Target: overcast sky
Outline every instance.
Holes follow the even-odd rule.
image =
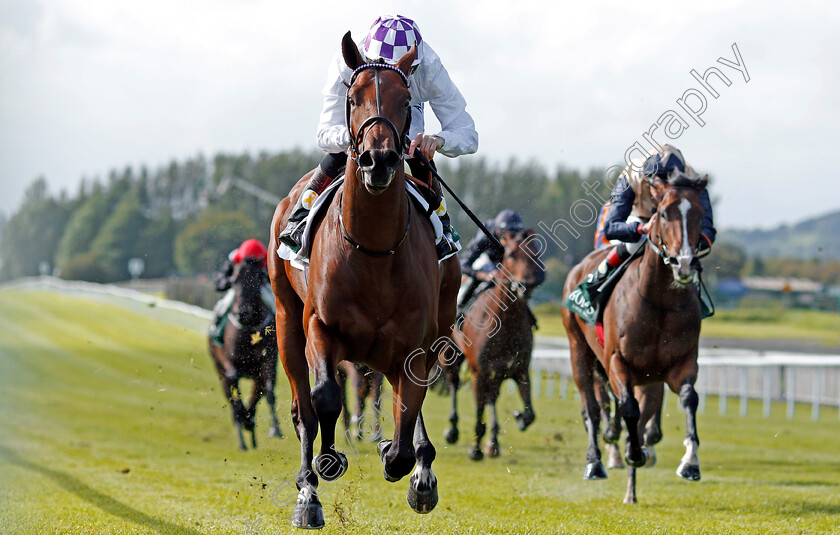
[[[41,173],[54,192],[66,187],[73,195],[82,176],[104,176],[112,168],[144,164],[153,167],[201,153],[315,148],[314,136],[327,64],[348,29],[359,39],[379,14],[398,13],[414,18],[464,95],[480,136],[479,155],[494,161],[536,159],[553,172],[559,165],[582,169],[617,164],[635,141],[647,146],[642,135],[668,110],[676,111],[689,126],[674,143],[698,171],[713,175],[712,194],[720,199],[715,216],[718,227],[767,227],[840,209],[834,160],[840,140],[840,10],[835,2],[631,2],[479,1],[461,2],[365,2],[177,0],[0,0],[0,209],[8,215],[19,206],[24,187]],[[676,102],[689,89],[699,89],[707,102],[702,127]],[[709,79],[719,98],[712,98],[689,73],[693,68],[701,74],[715,65],[732,83]],[[717,60],[737,61],[731,45],[736,44],[749,77]],[[699,97],[688,97],[689,106],[699,106]],[[667,142],[660,128],[652,137]],[[427,129],[436,124],[428,111]]]

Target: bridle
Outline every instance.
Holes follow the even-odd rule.
[[[345,83],[348,90],[345,105],[345,120],[350,139],[350,158],[357,166],[357,179],[359,178],[358,161],[359,156],[363,151],[364,138],[368,130],[377,123],[384,123],[389,129],[400,152],[402,158],[402,148],[408,145],[411,120],[411,111],[407,109],[407,117],[402,133],[399,132],[393,122],[382,114],[379,70],[390,70],[399,74],[406,87],[410,87],[409,79],[405,73],[397,67],[386,63],[365,63],[355,69],[351,76],[349,84]],[[355,82],[358,75],[366,69],[374,69],[377,109],[377,114],[369,117],[363,122],[358,131],[354,134],[351,123],[351,100],[349,91]]]
[[[663,213],[657,209],[651,217],[659,217],[656,227],[657,227],[656,238],[659,243],[654,243],[652,234],[647,241],[648,244],[661,259],[666,266],[673,267],[679,266],[678,258],[672,256],[668,256],[667,251],[667,245],[662,237],[661,230],[661,223],[664,218]],[[710,253],[711,249],[709,248],[701,251],[699,245],[693,251],[693,256],[691,264],[695,269],[702,272],[702,266],[700,259],[706,256]]]
[[[399,133],[393,122],[382,114],[382,109],[379,72],[383,69],[393,71],[399,74],[406,87],[410,87],[409,79],[405,73],[395,66],[384,63],[365,63],[354,70],[351,76],[349,84],[345,84],[348,88],[345,106],[345,120],[350,139],[349,157],[356,165],[355,179],[361,181],[358,157],[364,152],[363,148],[364,138],[368,130],[378,123],[383,123],[388,127],[400,152],[400,166],[403,161],[403,148],[409,144],[408,134],[411,121],[411,111],[407,109],[407,116],[403,132]],[[351,121],[351,100],[349,91],[355,82],[358,74],[367,69],[374,69],[374,76],[376,93],[377,113],[365,119],[357,132],[353,133]],[[411,223],[411,208],[407,190],[406,201],[409,205],[406,227],[401,238],[393,248],[383,251],[377,251],[366,248],[354,240],[345,226],[341,207],[343,196],[339,197],[339,219],[342,229],[344,239],[359,251],[375,258],[381,258],[393,255],[406,239]]]

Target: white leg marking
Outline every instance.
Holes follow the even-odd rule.
[[[686,452],[681,461],[682,463],[690,465],[699,466],[699,459],[697,453],[699,447],[698,443],[688,438],[686,438],[683,443],[686,448]]]

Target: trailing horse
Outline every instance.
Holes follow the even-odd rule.
[[[675,175],[668,178],[654,177],[652,184],[661,200],[652,219],[646,249],[641,257],[634,260],[616,286],[603,312],[603,348],[596,327],[588,325],[567,309],[563,309],[563,320],[569,338],[574,379],[581,394],[584,420],[589,439],[585,479],[605,478],[597,437],[601,416],[596,393],[600,373],[609,383],[628,432],[625,460],[629,466],[626,503],[635,503],[635,468],[645,465],[647,457],[640,438],[645,434],[645,424],[655,417],[662,404],[654,398],[640,406],[634,394],[635,388],[664,383],[678,394],[686,414],[686,453],[676,474],[686,479],[699,481],[698,438],[696,424],[697,394],[694,387],[698,370],[697,360],[701,317],[701,306],[697,288],[700,264],[696,255],[704,212],[698,197],[706,186],[706,179],[690,180],[683,176]],[[563,293],[568,296],[604,257],[610,249],[602,249],[589,255],[570,271]],[[651,439],[655,439],[658,429],[651,429]],[[611,433],[611,438],[617,441],[617,433]]]
[[[380,404],[384,375],[362,364],[353,364],[345,361],[338,364],[338,381],[342,390],[343,416],[343,422],[346,430],[356,439],[375,440],[379,441],[382,437],[380,418],[381,412]],[[372,421],[364,417],[367,397],[371,397],[373,410]],[[349,380],[351,387],[349,392],[353,401],[352,407],[347,401],[348,390],[346,385]]]
[[[258,401],[264,394],[269,405],[273,425],[269,432],[269,437],[283,437],[276,415],[274,390],[276,383],[277,361],[277,349],[274,316],[262,300],[260,292],[266,277],[262,261],[248,258],[235,266],[231,281],[235,296],[233,307],[227,316],[222,338],[222,346],[218,345],[211,334],[208,338],[209,351],[219,375],[223,393],[231,405],[239,443],[239,450],[247,450],[242,433],[243,427],[251,432],[252,446],[256,449],[255,426],[255,412]],[[254,379],[254,383],[248,408],[242,403],[238,381],[242,378]]]
[[[476,410],[475,441],[469,452],[470,459],[481,460],[485,454],[491,457],[499,456],[499,427],[496,404],[502,382],[511,378],[517,383],[524,405],[523,411],[513,412],[519,428],[523,432],[536,418],[532,406],[529,370],[533,345],[533,318],[527,303],[530,294],[544,279],[544,271],[521,245],[534,233],[533,229],[526,229],[503,243],[505,250],[501,266],[497,266],[494,284],[478,295],[466,313],[460,329],[452,335],[466,359],[471,372]],[[451,427],[446,430],[445,437],[448,443],[456,443],[458,436],[457,392],[460,382],[459,371],[462,358],[445,367],[452,397],[450,419]],[[489,406],[491,418],[490,437],[483,452],[480,443],[486,431],[484,420],[485,405]]]
[[[301,466],[295,481],[299,490],[292,524],[305,529],[324,526],[323,511],[317,494],[318,478],[334,481],[347,470],[347,457],[335,448],[335,426],[341,411],[341,391],[336,380],[336,367],[341,360],[364,364],[385,374],[393,389],[395,432],[392,440],[382,440],[378,445],[386,481],[398,481],[417,467],[410,479],[407,501],[417,513],[429,513],[438,502],[437,481],[431,468],[436,452],[425,430],[421,408],[426,392],[427,376],[443,348],[455,319],[460,267],[454,256],[438,264],[433,227],[408,195],[403,161],[410,116],[408,77],[416,52],[413,48],[395,64],[365,63],[348,31],[341,44],[345,62],[353,72],[347,93],[347,126],[352,140],[344,183],[314,231],[307,274],[271,253],[268,268],[277,304],[277,336],[281,359],[292,389],[292,417],[301,445]],[[276,248],[278,235],[285,225],[290,207],[306,183],[307,175],[277,207],[271,227],[271,242]],[[314,455],[314,440],[320,424],[321,446],[318,456]],[[309,376],[315,377],[310,389]]]

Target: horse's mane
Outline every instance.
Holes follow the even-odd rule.
[[[667,176],[657,175],[654,180],[660,180],[669,186],[676,187],[686,187],[698,190],[702,190],[707,186],[708,176],[702,176],[695,173],[691,176],[681,172],[677,169],[673,169]]]

